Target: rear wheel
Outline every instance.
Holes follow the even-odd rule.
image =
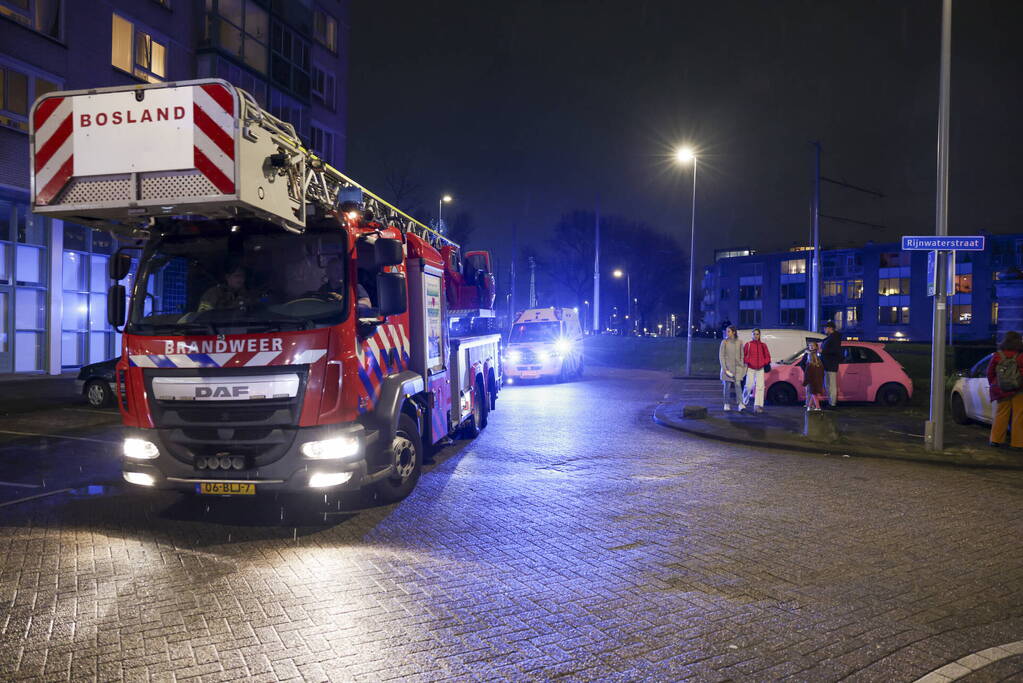
[[[391,476],[382,480],[376,484],[376,492],[380,500],[385,503],[392,503],[400,501],[409,495],[415,487],[421,475],[423,458],[422,441],[415,420],[403,412],[399,418],[398,426],[391,447],[394,470]]]
[[[89,405],[97,408],[106,407],[112,403],[113,394],[107,381],[95,379],[90,381],[85,387],[84,393]]]
[[[957,393],[952,395],[951,400],[951,412],[954,422],[961,425],[967,425],[973,421],[968,417],[962,397]]]
[[[798,394],[793,386],[786,382],[776,382],[767,390],[767,402],[778,405],[791,405],[796,403],[798,398]]]
[[[904,405],[907,400],[907,393],[905,389],[902,385],[894,383],[889,383],[882,386],[878,391],[876,397],[876,402],[880,405],[887,407],[899,407]]]
[[[465,437],[471,439],[477,437],[487,424],[488,418],[488,402],[484,391],[482,379],[478,378],[476,382],[475,394],[473,402],[472,413],[463,430]]]

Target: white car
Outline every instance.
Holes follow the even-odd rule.
[[[951,413],[954,421],[959,424],[968,424],[974,421],[990,424],[992,420],[992,404],[990,398],[987,371],[993,354],[989,354],[956,379],[951,391],[950,404]]]

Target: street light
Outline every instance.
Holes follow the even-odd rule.
[[[631,296],[631,279],[629,273],[620,269],[615,269],[612,274],[616,278],[621,279],[623,276],[626,280],[627,292],[627,309],[628,313],[624,316],[628,319],[632,309],[633,300]]]
[[[450,203],[454,200],[451,195],[445,194],[439,199],[438,204],[438,231],[443,232],[442,212],[444,203]]]
[[[683,164],[692,163],[693,170],[692,175],[693,179],[692,192],[691,219],[690,262],[689,277],[688,300],[686,358],[685,372],[687,377],[692,375],[692,362],[693,298],[695,259],[695,218],[696,196],[697,157],[692,148],[684,147],[676,150],[675,157],[678,163]]]

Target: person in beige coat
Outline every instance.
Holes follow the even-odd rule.
[[[730,392],[734,390],[739,411],[743,410],[745,406],[741,398],[741,382],[746,373],[746,369],[743,359],[743,345],[739,340],[735,326],[728,326],[726,330],[726,337],[722,340],[719,349],[720,378],[723,384],[724,411],[731,411],[731,399]]]

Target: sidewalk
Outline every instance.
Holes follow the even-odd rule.
[[[980,424],[957,425],[948,417],[945,424],[945,451],[939,455],[924,449],[923,432],[927,414],[924,408],[913,406],[897,409],[888,409],[869,404],[841,404],[834,414],[839,436],[837,441],[829,443],[811,441],[802,435],[805,411],[801,406],[766,406],[764,414],[754,415],[750,412],[724,411],[721,396],[721,383],[716,379],[677,379],[673,390],[654,411],[654,421],[665,426],[701,437],[754,446],[840,456],[897,459],[960,466],[1023,470],[1023,451],[988,447],[988,427]],[[707,407],[707,418],[695,419],[682,417],[682,405]]]

